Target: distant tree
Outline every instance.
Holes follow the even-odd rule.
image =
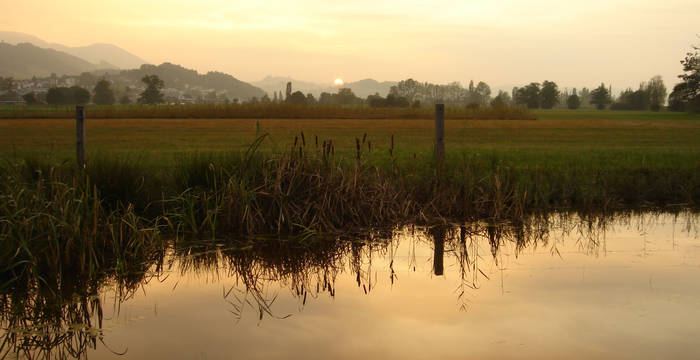
[[[591,98],[590,103],[595,105],[598,110],[603,110],[608,105],[612,102],[611,95],[609,91],[605,86],[603,82],[599,87],[590,92]]]
[[[489,103],[493,107],[505,107],[509,106],[512,100],[511,99],[510,95],[506,92],[499,90],[499,91],[498,95]]]
[[[159,104],[164,102],[164,96],[160,91],[164,86],[164,82],[156,75],[145,75],[141,81],[147,86],[144,92],[139,96],[139,102],[143,104]]]
[[[70,103],[72,99],[68,97],[70,96],[67,88],[51,87],[47,92],[46,96],[46,100],[49,105],[62,105]]]
[[[381,96],[377,93],[373,94],[375,95],[369,95],[366,100],[366,103],[371,107],[377,108],[380,107],[386,107],[386,99]]]
[[[319,104],[322,105],[334,105],[335,103],[335,101],[332,95],[333,94],[331,94],[327,92],[322,92],[319,97]]]
[[[414,108],[419,108],[421,107],[421,103],[420,100],[417,99],[415,100],[411,103],[411,107]]]
[[[409,107],[410,103],[408,99],[402,96],[397,96],[393,94],[388,94],[386,101],[384,106],[389,107]]]
[[[286,98],[286,102],[291,104],[298,105],[306,105],[306,96],[300,91],[296,91],[292,93]]]
[[[579,108],[581,104],[580,98],[579,97],[575,88],[574,88],[572,93],[566,100],[567,105],[568,109],[575,110]]]
[[[124,95],[120,98],[119,103],[123,105],[127,105],[131,104],[131,100],[129,96],[128,95]]]
[[[73,98],[75,103],[81,105],[86,104],[90,101],[91,95],[89,91],[88,90],[78,86],[74,86],[70,88],[73,94]]]
[[[629,88],[621,92],[619,96],[616,100],[610,107],[611,110],[648,110],[650,107],[650,96],[646,84],[642,83],[637,91],[635,91]]]
[[[306,104],[309,105],[314,105],[318,102],[317,101],[313,95],[314,94],[308,93],[306,96]]]
[[[516,104],[521,105],[525,105],[531,109],[535,109],[540,107],[540,84],[534,82],[522,88],[518,88],[516,92],[516,96],[514,100]]]
[[[85,104],[89,102],[90,98],[90,92],[82,87],[74,86],[69,88],[65,87],[54,87],[49,89],[46,95],[46,102],[50,105],[66,105]]]
[[[355,95],[350,88],[342,88],[338,90],[337,99],[337,103],[341,105],[351,105],[356,103],[358,99]]]
[[[649,99],[650,109],[653,111],[659,111],[664,104],[666,100],[667,94],[667,90],[664,84],[662,77],[657,75],[650,80],[647,85],[647,91]]]
[[[271,102],[271,100],[268,94],[266,92],[261,99],[261,103],[266,104],[270,104]],[[276,95],[275,93],[275,97],[276,99]]]
[[[542,88],[540,92],[541,102],[541,107],[544,109],[550,109],[559,103],[559,96],[560,92],[556,83],[554,82],[545,80],[542,85]]]
[[[41,103],[37,96],[33,91],[22,96],[23,100],[29,105],[36,105]]]
[[[274,103],[278,103],[278,98],[276,90],[274,93],[273,91],[273,98],[272,102]]]
[[[480,81],[474,90],[478,98],[478,103],[482,106],[484,106],[488,104],[490,100],[491,90],[489,86],[489,85],[482,81]]]
[[[590,105],[591,96],[591,92],[588,88],[584,87],[583,87],[578,95],[580,99],[582,107],[586,107]]]
[[[681,109],[688,111],[700,112],[700,47],[693,45],[693,51],[687,53],[685,58],[681,62],[684,74],[678,75],[682,82],[676,85],[669,97],[669,107],[675,109]]]
[[[115,102],[115,97],[114,93],[111,88],[110,82],[103,78],[97,82],[93,90],[94,93],[93,98],[93,103],[100,105],[113,105]]]
[[[250,100],[247,101],[247,104],[254,105],[256,105],[260,103],[260,102],[257,97],[253,96]]]

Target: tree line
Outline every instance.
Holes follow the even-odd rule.
[[[379,94],[370,95],[365,99],[357,97],[350,88],[340,88],[337,93],[322,92],[317,100],[312,94],[304,94],[300,91],[292,92],[290,83],[285,94],[275,92],[272,99],[266,94],[259,99],[255,96],[243,103],[256,104],[287,103],[298,105],[365,105],[373,107],[417,107],[441,102],[449,106],[465,106],[471,108],[515,106],[522,106],[532,109],[551,109],[555,107],[566,107],[573,110],[585,106],[593,106],[598,109],[625,110],[647,110],[658,111],[663,108],[667,98],[667,90],[661,77],[655,76],[646,82],[642,82],[636,90],[629,88],[622,91],[617,97],[613,97],[611,87],[602,83],[597,88],[590,90],[584,87],[580,92],[575,89],[561,91],[555,81],[534,82],[520,87],[514,87],[511,93],[500,91],[493,98],[490,86],[482,81],[470,81],[466,88],[457,82],[441,85],[407,79],[392,87],[385,98]],[[700,111],[700,49],[696,45],[681,62],[684,74],[679,75],[681,82],[675,85],[668,99],[668,109],[672,111]],[[100,105],[113,105],[118,101],[109,81],[102,77],[91,91],[79,86],[50,88],[45,97],[46,104],[55,105],[86,104],[90,102]],[[137,101],[142,104],[159,104],[165,102],[162,90],[166,84],[156,75],[144,75],[141,80],[146,86]],[[5,97],[13,94],[14,79],[0,77],[0,89]],[[23,95],[24,101],[29,105],[42,103],[34,92]],[[207,94],[206,100],[213,102],[221,101],[217,94]],[[118,102],[126,105],[132,102],[125,94]]]

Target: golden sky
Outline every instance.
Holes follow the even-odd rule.
[[[507,87],[534,81],[553,80],[564,86],[594,86],[601,82],[612,83],[614,88],[633,86],[655,75],[662,75],[670,89],[681,69],[679,61],[694,42],[698,44],[700,0],[598,0],[576,1],[555,0],[409,1],[377,0],[333,1],[308,0],[304,1],[152,0],[89,1],[85,0],[44,1],[34,0],[0,0],[0,30],[29,33],[47,41],[76,46],[100,42],[113,43],[153,63],[169,61],[202,71],[221,70],[246,81],[258,80],[267,75],[280,75],[330,84],[337,77],[352,81],[370,77],[380,80],[398,80],[408,78],[441,83],[456,81],[483,80],[495,87]]]

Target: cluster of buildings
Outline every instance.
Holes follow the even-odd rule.
[[[91,92],[99,78],[88,73],[77,76],[55,76],[19,80],[6,78],[2,80],[9,81],[8,85],[0,89],[0,104],[22,105],[26,104],[25,95],[32,93],[39,103],[45,103],[46,95],[50,88],[79,86]],[[236,103],[238,99],[230,99],[227,93],[197,86],[185,86],[185,89],[165,88],[161,90],[166,104],[174,104],[221,103],[221,104]],[[145,84],[116,76],[105,76],[112,85],[111,88],[118,103],[136,103],[140,95],[145,89]]]

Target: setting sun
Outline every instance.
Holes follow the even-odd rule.
[[[336,86],[340,86],[344,85],[344,83],[343,79],[339,78],[338,78],[334,80],[334,85]]]

